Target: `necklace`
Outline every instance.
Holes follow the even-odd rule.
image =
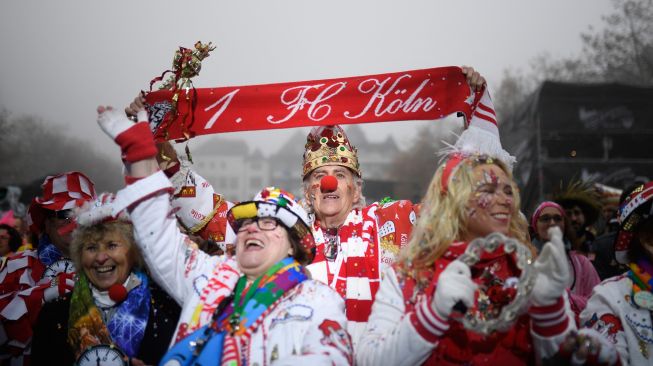
[[[329,261],[335,261],[339,251],[339,247],[338,228],[332,228],[330,229],[324,229],[324,234],[326,241],[324,250],[324,254],[325,258]]]

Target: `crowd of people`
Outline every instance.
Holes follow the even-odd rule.
[[[34,197],[24,219],[34,237],[32,247],[25,245],[28,235],[21,225],[0,224],[0,363],[15,365],[43,364],[108,365],[292,365],[299,364],[376,365],[653,364],[653,326],[650,313],[653,308],[653,181],[624,189],[618,209],[601,218],[600,200],[586,184],[572,184],[539,204],[528,218],[524,215],[517,184],[511,174],[515,158],[500,147],[499,132],[489,94],[485,90],[480,102],[484,115],[475,112],[458,142],[443,152],[422,202],[389,199],[366,203],[357,151],[340,125],[314,127],[307,137],[302,166],[303,191],[298,197],[278,187],[265,187],[249,201],[231,203],[179,158],[169,143],[156,143],[149,127],[144,97],[140,95],[123,112],[106,105],[97,107],[99,127],[121,148],[126,186],[114,194],[97,194],[92,180],[81,172],[67,172],[45,178],[40,196]],[[471,68],[461,68],[472,90],[484,90],[485,79]]]

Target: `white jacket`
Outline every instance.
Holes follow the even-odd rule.
[[[620,275],[606,280],[594,288],[592,295],[589,299],[586,307],[580,316],[582,326],[592,328],[603,334],[608,340],[614,343],[623,365],[653,365],[653,329],[650,310],[639,307],[632,302],[632,280],[626,275]]]
[[[183,307],[174,338],[194,319],[199,321],[200,327],[209,321],[208,317],[198,317],[197,310],[202,290],[212,277],[224,275],[215,269],[224,264],[218,256],[210,256],[198,249],[190,239],[179,231],[170,203],[170,183],[162,171],[133,183],[119,191],[114,202],[114,211],[118,212],[124,208],[129,208],[136,238],[152,276],[156,282]],[[253,333],[246,344],[245,357],[249,364],[283,364],[340,365],[351,364],[353,353],[349,337],[345,330],[344,301],[334,290],[316,281],[306,280],[286,293]],[[236,274],[229,279],[229,293],[235,286]],[[235,268],[235,263],[229,263]]]

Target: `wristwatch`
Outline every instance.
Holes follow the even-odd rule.
[[[87,348],[79,357],[76,364],[78,366],[129,366],[126,355],[119,349],[113,345],[101,344]]]

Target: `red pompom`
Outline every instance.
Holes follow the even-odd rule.
[[[320,182],[320,189],[322,193],[326,193],[335,191],[338,186],[338,182],[337,180],[334,176],[328,175],[322,178]]]
[[[127,289],[121,284],[115,284],[111,286],[110,286],[108,290],[109,295],[110,299],[117,303],[119,303],[123,301],[127,298]]]

